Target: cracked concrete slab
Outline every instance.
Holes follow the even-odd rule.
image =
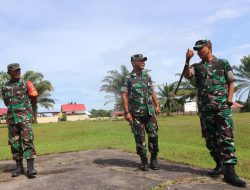
[[[27,189],[32,190],[43,190],[47,189],[54,190],[96,190],[94,189],[109,190],[117,189],[132,190],[156,189],[163,190],[190,190],[188,189],[196,190],[200,189],[204,190],[221,189],[233,190],[240,189],[227,184],[223,182],[222,178],[217,179],[213,179],[207,176],[207,172],[202,169],[191,167],[186,165],[168,162],[169,161],[159,160],[161,170],[155,171],[151,170],[144,172],[138,169],[139,161],[139,157],[135,154],[124,152],[119,150],[109,149],[104,149],[100,150],[94,150],[74,152],[49,155],[40,156],[36,159],[35,166],[38,171],[37,178],[29,179],[24,175],[14,178],[10,176],[11,171],[13,171],[15,167],[14,161],[10,160],[0,162],[0,189],[7,190]]]

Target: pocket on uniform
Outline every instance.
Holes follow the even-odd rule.
[[[214,71],[213,82],[214,84],[218,84],[225,83],[225,79],[224,70],[216,70]]]

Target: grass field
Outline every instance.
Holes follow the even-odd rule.
[[[63,152],[105,148],[115,148],[131,152],[135,152],[135,148],[134,139],[129,126],[127,122],[123,121],[79,121],[75,122],[65,122],[45,124],[38,124],[33,126],[35,133],[35,146],[39,155]],[[209,154],[205,146],[204,140],[201,135],[198,116],[172,116],[170,117],[158,117],[159,127],[159,144],[160,150],[159,157],[164,159],[187,164],[204,168],[209,168],[214,167],[214,163]],[[239,114],[234,114],[234,120],[236,128],[235,132],[235,142],[237,150],[237,154],[239,163],[236,168],[239,174],[244,177],[250,179],[250,113],[243,113]],[[7,143],[7,128],[3,126],[0,130],[0,160],[11,159],[10,149]]]

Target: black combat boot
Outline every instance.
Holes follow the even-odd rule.
[[[34,177],[32,176],[37,175],[37,172],[34,168],[34,158],[30,158],[32,159],[27,159],[27,177]]]
[[[246,187],[246,182],[241,179],[240,178],[236,173],[234,167],[234,165],[232,164],[225,164],[224,178],[225,182],[226,182],[235,186],[240,187]]]
[[[211,176],[214,177],[219,177],[220,174],[221,176],[224,172],[224,166],[222,162],[218,160],[216,160],[216,167],[207,173]]]
[[[147,155],[142,155],[141,157],[140,155],[141,161],[140,169],[144,171],[148,171],[148,160],[146,156]]]
[[[12,173],[12,177],[16,177],[20,175],[24,174],[23,161],[23,159],[19,159],[21,160],[16,160],[16,168]]]
[[[151,155],[150,164],[150,168],[153,170],[159,170],[159,166],[157,160],[157,153],[152,153]]]

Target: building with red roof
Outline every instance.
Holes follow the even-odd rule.
[[[64,113],[68,114],[73,113],[84,113],[85,110],[86,112],[86,108],[84,104],[77,104],[71,103],[73,104],[67,104],[61,105],[61,112]]]
[[[65,104],[61,105],[61,113],[62,113],[59,117],[63,118],[64,116],[62,115],[65,115],[67,121],[71,121],[84,120],[89,118],[89,112],[86,111],[86,106],[83,104],[72,103],[70,104]]]
[[[5,117],[7,114],[8,109],[6,108],[0,108],[0,123],[6,123],[6,119],[5,121],[6,117]]]
[[[7,114],[8,109],[6,108],[0,108],[0,116],[8,115]]]

